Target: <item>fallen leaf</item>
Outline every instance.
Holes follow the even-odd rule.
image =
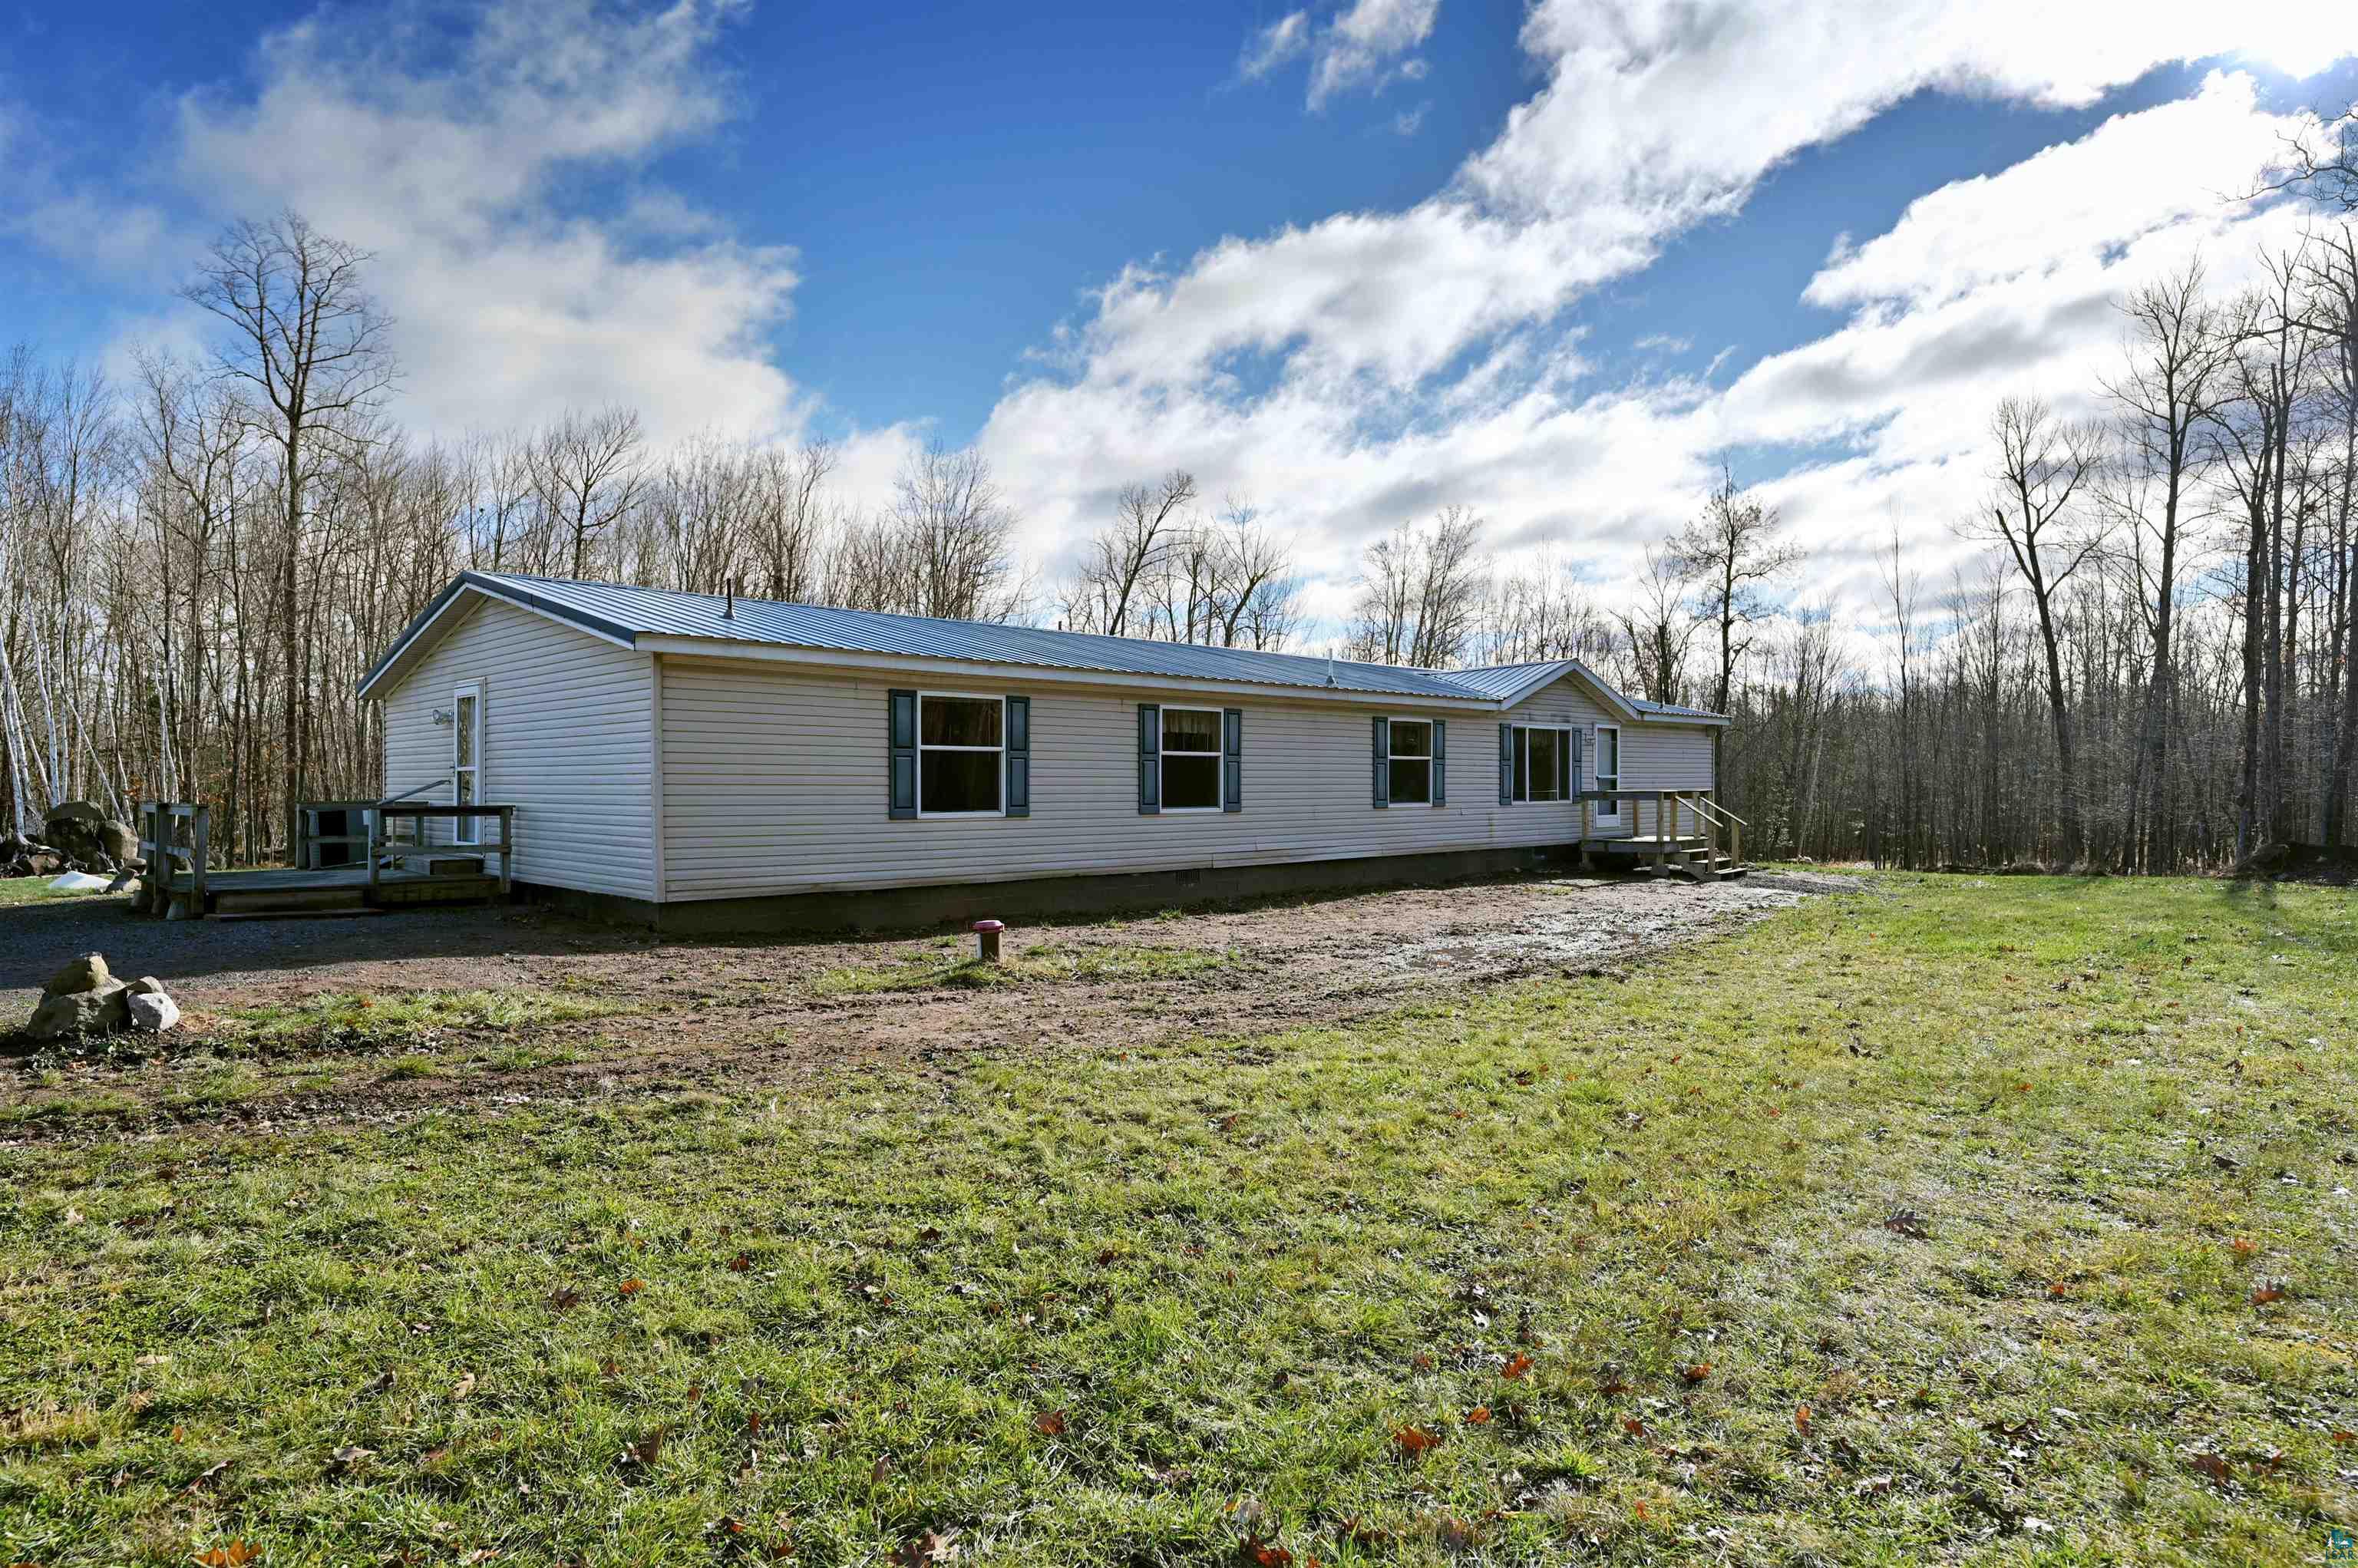
[[[2255,1254],[2258,1249],[2256,1244],[2244,1238],[2235,1238],[2230,1243],[2231,1249],[2238,1259],[2248,1259]]]
[[[665,1439],[665,1430],[658,1427],[626,1447],[623,1456],[624,1463],[649,1469],[656,1464]]]
[[[569,1310],[579,1304],[581,1298],[579,1290],[571,1288],[565,1288],[553,1292],[548,1299],[548,1304],[552,1310],[562,1312]]]
[[[2190,1468],[2223,1485],[2232,1479],[2232,1469],[2228,1462],[2221,1455],[2210,1453],[2198,1453],[2190,1456],[2187,1462]]]
[[[462,1401],[469,1398],[476,1387],[477,1379],[473,1372],[470,1371],[463,1375],[453,1390],[451,1397],[454,1401]]]
[[[1476,1407],[1466,1413],[1465,1419],[1469,1424],[1487,1424],[1492,1419],[1492,1413],[1487,1407]]]
[[[217,1463],[204,1471],[181,1489],[181,1496],[188,1496],[209,1485],[215,1483],[230,1466],[232,1461],[224,1460]]]
[[[1634,1416],[1624,1417],[1622,1423],[1625,1433],[1630,1435],[1641,1438],[1647,1436],[1647,1429],[1641,1420]]]
[[[2347,1444],[2358,1440],[2358,1434],[2347,1430],[2336,1428],[2330,1434],[2330,1441],[2336,1444]]]
[[[1811,1434],[1812,1412],[1810,1405],[1802,1404],[1796,1408],[1793,1419],[1794,1425],[1798,1433],[1802,1439],[1807,1440]]]
[[[2280,1283],[2272,1282],[2262,1285],[2251,1293],[2250,1300],[2253,1304],[2266,1304],[2285,1299],[2287,1292]]]
[[[644,1289],[644,1281],[637,1278],[629,1278],[621,1282],[618,1288],[621,1294],[627,1296],[636,1294]]]
[[[1692,1365],[1684,1368],[1682,1375],[1685,1381],[1691,1386],[1702,1383],[1709,1378],[1713,1369],[1712,1363],[1705,1362]]]
[[[728,1265],[729,1271],[741,1273],[749,1271],[752,1265],[750,1255],[741,1252],[731,1259]]]
[[[928,1531],[921,1533],[904,1543],[893,1555],[892,1561],[900,1568],[926,1568],[930,1565],[956,1561],[962,1551],[956,1543],[954,1533]]]
[[[1067,1420],[1065,1411],[1060,1409],[1038,1413],[1033,1419],[1033,1426],[1041,1434],[1053,1437],[1063,1435],[1067,1432]]]
[[[1440,1444],[1442,1437],[1434,1432],[1412,1425],[1406,1425],[1395,1430],[1392,1434],[1392,1441],[1396,1448],[1405,1455],[1414,1456]]]
[[[359,1445],[345,1445],[333,1451],[331,1457],[334,1466],[340,1470],[350,1470],[367,1459],[373,1457],[373,1451]]]
[[[263,1549],[259,1546],[246,1541],[241,1538],[194,1554],[194,1561],[205,1568],[235,1568],[260,1558]]]
[[[1242,1544],[1242,1554],[1247,1562],[1256,1564],[1260,1568],[1283,1568],[1294,1561],[1293,1553],[1287,1549],[1272,1541],[1264,1541],[1255,1539],[1249,1539]]]
[[[1533,1366],[1532,1358],[1529,1355],[1518,1353],[1501,1368],[1501,1377],[1509,1379],[1518,1379],[1524,1376]]]
[[[1927,1238],[1929,1232],[1924,1217],[1912,1208],[1903,1206],[1896,1210],[1883,1222],[1884,1227],[1897,1234],[1912,1238]]]

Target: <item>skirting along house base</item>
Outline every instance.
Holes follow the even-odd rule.
[[[920,925],[974,914],[1101,909],[1464,875],[1586,855],[1702,878],[1740,871],[1742,826],[1717,805],[1711,739],[1721,716],[1627,697],[1576,660],[1444,672],[514,576],[468,572],[452,582],[402,633],[361,684],[383,708],[386,811],[420,818],[413,857],[484,854],[496,811],[509,852],[489,856],[520,887],[595,913],[684,931]],[[380,833],[363,805],[362,839]]]

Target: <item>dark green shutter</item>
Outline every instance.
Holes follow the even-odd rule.
[[[1144,815],[1160,813],[1160,759],[1162,741],[1159,705],[1141,704],[1138,708],[1139,770],[1138,785],[1139,813]]]
[[[890,690],[888,694],[888,816],[894,819],[914,818],[917,815],[917,694],[913,690]]]
[[[1578,730],[1563,731],[1563,742],[1558,749],[1558,799],[1567,801],[1573,798],[1576,784],[1577,773],[1576,757],[1578,747]]]
[[[1583,754],[1585,748],[1585,730],[1575,729],[1571,731],[1571,776],[1573,787],[1572,795],[1576,795],[1586,787],[1584,781]]]
[[[1498,727],[1499,751],[1498,803],[1503,806],[1513,804],[1514,763],[1514,725],[1502,723]]]
[[[1446,805],[1446,725],[1444,720],[1434,720],[1432,726],[1432,779],[1431,804],[1437,807]]]
[[[1029,816],[1029,698],[1023,696],[1008,696],[1005,700],[1005,814],[1010,816]]]
[[[1387,808],[1389,804],[1389,719],[1378,716],[1372,719],[1373,740],[1373,807]]]
[[[1224,712],[1224,760],[1223,795],[1225,812],[1241,813],[1241,742],[1242,713],[1240,708],[1226,708]]]

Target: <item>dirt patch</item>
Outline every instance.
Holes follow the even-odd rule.
[[[1137,919],[1033,925],[1008,935],[1025,977],[1011,983],[949,983],[862,992],[839,984],[847,971],[947,972],[972,939],[943,935],[891,938],[691,941],[590,925],[528,908],[419,911],[371,919],[165,924],[132,917],[119,901],[0,910],[0,1019],[28,1011],[42,979],[72,953],[97,948],[124,972],[159,975],[190,1014],[178,1055],[196,1056],[230,1011],[350,992],[534,989],[599,999],[610,1016],[535,1026],[522,1034],[433,1043],[455,1067],[435,1076],[393,1074],[368,1059],[325,1057],[254,1087],[236,1102],[196,1114],[246,1123],[399,1117],[441,1103],[496,1103],[765,1085],[854,1064],[901,1061],[946,1067],[967,1055],[1144,1045],[1174,1038],[1258,1033],[1307,1023],[1345,1024],[1439,989],[1611,965],[1742,926],[1819,893],[1858,891],[1855,878],[1786,873],[1707,885],[1645,880],[1529,879],[1352,893]],[[159,1107],[172,1102],[168,1063],[146,1069],[88,1067],[49,1073],[40,1087],[0,1086],[5,1097],[123,1092]],[[495,1068],[470,1066],[493,1043],[524,1039],[539,1059]],[[1199,961],[1140,965],[1159,952]]]

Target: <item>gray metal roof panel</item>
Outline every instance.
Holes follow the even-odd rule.
[[[740,598],[734,600],[649,588],[514,574],[467,572],[455,579],[409,625],[362,680],[363,692],[412,646],[419,633],[470,585],[629,645],[647,635],[859,654],[923,657],[1076,671],[1491,702],[1502,701],[1538,683],[1584,666],[1570,659],[1450,671],[1434,671],[1291,654]],[[1704,710],[1633,701],[1639,710],[1671,717],[1716,718]]]
[[[508,574],[469,573],[462,579],[569,619],[581,618],[609,631],[863,654],[915,656],[1070,670],[1476,700],[1488,695],[1455,674],[1280,654],[738,598],[732,607],[720,596]]]

